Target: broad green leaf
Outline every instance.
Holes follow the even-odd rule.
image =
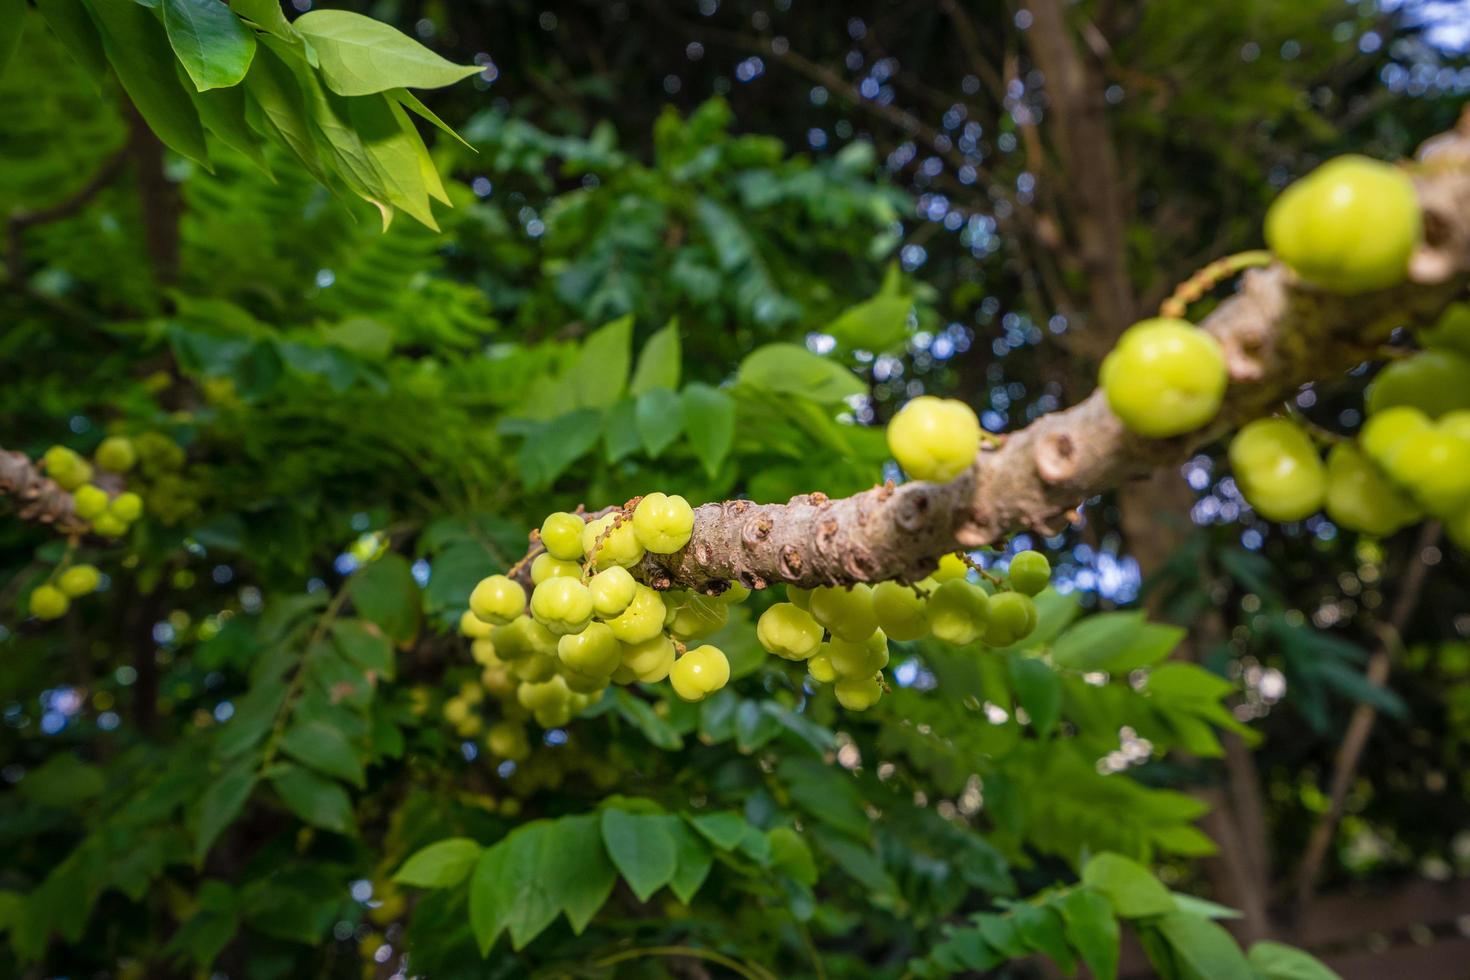
[[[235,702],[235,713],[220,729],[216,738],[215,755],[222,759],[230,758],[258,743],[272,727],[288,693],[287,684],[273,677],[260,680],[242,697]]]
[[[88,72],[89,76],[101,74],[98,70],[106,59],[100,35],[82,0],[36,0],[36,5],[52,31],[59,37],[70,56]]]
[[[1106,663],[1105,669],[1115,673],[1125,673],[1138,668],[1151,667],[1167,658],[1177,647],[1187,634],[1186,630],[1180,627],[1158,623],[1144,623],[1130,641]]]
[[[683,741],[681,737],[666,720],[658,715],[649,703],[635,696],[622,687],[614,691],[615,702],[620,715],[640,730],[651,744],[666,751],[676,751],[682,747]]]
[[[638,396],[659,388],[677,389],[680,381],[681,349],[677,320],[673,320],[664,328],[653,334],[645,343],[639,355],[638,362],[629,385],[629,393]]]
[[[1068,977],[1075,971],[1075,957],[1066,939],[1064,923],[1060,912],[1046,905],[1021,904],[1012,909],[1011,915],[1021,939],[1028,948],[1047,955]]]
[[[1119,962],[1121,934],[1118,922],[1107,899],[1097,892],[1084,888],[1078,888],[1063,895],[1054,905],[1063,916],[1068,941],[1098,980],[1116,980]]]
[[[430,191],[425,179],[425,162],[440,194],[438,178],[421,139],[400,107],[382,94],[346,99],[348,118],[377,176],[377,183],[383,189],[387,203],[400,209],[432,230],[439,230],[430,205]]]
[[[113,0],[86,0],[100,34],[107,56],[125,90],[152,131],[169,147],[208,169],[209,160],[200,119],[188,92],[175,73],[176,57],[169,45],[162,24],[145,8],[135,3],[120,3]]]
[[[247,98],[243,85],[213,90],[203,92],[193,90],[190,94],[203,125],[217,140],[243,155],[268,176],[272,172],[262,150],[262,139],[250,126],[247,119]]]
[[[607,412],[604,420],[603,433],[605,456],[609,463],[616,463],[638,451],[641,444],[637,426],[636,405],[634,399],[628,398],[620,401]]]
[[[1062,633],[1051,646],[1051,657],[1060,666],[1082,671],[1106,670],[1109,662],[1127,648],[1145,626],[1141,612],[1108,612],[1090,614]]]
[[[346,659],[364,671],[371,672],[391,680],[395,671],[395,655],[392,645],[382,630],[376,623],[355,619],[343,619],[333,623],[331,631],[336,647]]]
[[[103,771],[96,766],[83,762],[70,752],[62,752],[49,758],[46,762],[27,772],[19,785],[19,794],[31,802],[42,806],[63,809],[75,809],[86,801],[102,795],[106,787]]]
[[[356,831],[350,798],[340,785],[300,766],[287,764],[281,767],[272,778],[273,787],[290,810],[307,823],[327,830],[350,835]]]
[[[870,821],[853,778],[844,770],[814,759],[787,756],[778,766],[777,776],[787,786],[793,801],[813,817],[855,837],[866,839],[870,833]]]
[[[220,0],[162,0],[163,17],[168,40],[198,91],[236,86],[244,79],[257,48],[256,36]]]
[[[1198,665],[1176,661],[1163,665],[1149,672],[1145,690],[1152,696],[1167,702],[1195,703],[1200,702],[1215,703],[1236,690],[1236,685]]]
[[[654,388],[637,397],[635,411],[635,418],[640,439],[644,449],[650,458],[658,458],[678,437],[683,428],[682,406],[680,397],[669,388]]]
[[[775,827],[768,831],[766,836],[770,847],[772,863],[794,879],[808,886],[815,885],[818,875],[816,866],[810,848],[797,832],[788,827]]]
[[[751,753],[765,745],[777,736],[783,727],[778,719],[763,710],[761,701],[750,699],[741,701],[737,709],[735,719],[735,737],[738,750],[744,753]]]
[[[748,831],[749,825],[745,818],[737,814],[729,812],[718,812],[705,814],[688,815],[687,818],[697,831],[722,850],[732,850],[737,847]]]
[[[601,828],[602,837],[612,862],[627,881],[640,901],[645,901],[661,887],[669,883],[677,870],[678,860],[678,845],[663,814],[636,814],[615,808],[608,808],[602,812]]]
[[[343,704],[359,709],[365,709],[372,701],[374,694],[374,683],[361,669],[349,661],[332,645],[323,642],[315,645],[307,652],[306,669],[315,689],[331,705]]]
[[[580,935],[610,896],[616,880],[616,872],[604,847],[596,814],[585,814],[556,820],[550,829],[541,875],[556,907],[562,910],[573,932]]]
[[[740,383],[772,393],[800,396],[821,404],[837,403],[850,396],[864,394],[868,389],[861,380],[843,365],[815,354],[801,346],[789,343],[771,343],[758,348],[744,358],[738,373]]]
[[[560,382],[568,388],[574,408],[607,408],[618,402],[626,389],[631,363],[631,348],[633,319],[631,315],[612,320],[591,333],[582,344],[579,354]]]
[[[1177,959],[1188,965],[1198,976],[1218,980],[1257,980],[1257,975],[1233,937],[1221,926],[1207,919],[1182,913],[1173,913],[1158,920],[1153,925],[1172,947]]]
[[[469,838],[449,838],[429,845],[417,851],[406,860],[393,877],[394,882],[427,889],[451,888],[464,880],[479,860],[483,849],[479,843]]]
[[[363,786],[365,778],[364,767],[358,751],[340,730],[322,721],[298,721],[287,730],[280,743],[282,751],[288,756],[325,774],[339,778],[359,787]]]
[[[696,382],[686,386],[681,395],[685,430],[692,450],[701,463],[707,475],[712,478],[718,473],[733,444],[735,425],[735,403],[724,391]]]
[[[249,117],[264,130],[274,133],[279,142],[286,146],[318,180],[325,180],[326,176],[317,148],[313,128],[301,88],[288,64],[268,45],[262,45],[243,83],[256,114]]]
[[[378,625],[396,645],[405,646],[417,636],[420,618],[420,593],[406,557],[393,553],[389,553],[356,572],[350,583],[351,598],[359,614]]]
[[[849,349],[860,349],[876,352],[882,352],[902,345],[908,337],[908,316],[913,307],[912,298],[894,295],[879,295],[845,310],[823,330]]]
[[[1170,914],[1178,909],[1171,893],[1148,869],[1130,859],[1117,854],[1105,852],[1095,855],[1083,869],[1082,882],[1107,896],[1117,916],[1125,918],[1137,918]]]
[[[0,79],[4,76],[6,68],[15,52],[19,48],[27,19],[27,5],[25,0],[0,0]]]
[[[472,152],[479,151],[409,91],[402,88],[395,88],[384,93],[409,111],[419,116]]]
[[[1021,705],[1030,717],[1030,723],[1040,736],[1045,737],[1051,733],[1060,717],[1063,691],[1061,679],[1054,670],[1041,660],[1012,652],[1009,656],[1010,676]]]
[[[294,41],[298,36],[284,15],[279,0],[230,0],[229,5],[231,10],[250,21],[263,30],[285,41]]]
[[[360,14],[336,10],[315,10],[303,14],[294,21],[294,28],[311,42],[319,58],[322,73],[329,87],[340,95],[357,96],[374,94],[397,88],[437,88],[449,85],[481,70],[478,66],[455,65],[388,25]]]
[[[506,878],[505,870],[510,854],[509,841],[518,834],[537,824],[531,824],[519,829],[506,839],[484,850],[473,870],[470,880],[468,902],[470,923],[482,956],[487,956],[505,927],[511,904],[501,899],[501,884]]]
[[[1026,954],[1027,948],[1013,917],[990,914],[981,914],[974,917],[974,921],[980,933],[989,947],[996,950],[1008,958],[1018,958]]]
[[[1236,909],[1200,898],[1186,893],[1171,892],[1177,911],[1214,919],[1237,919],[1242,917],[1243,913]]]
[[[1339,975],[1317,959],[1306,952],[1284,944],[1268,940],[1257,942],[1251,946],[1247,958],[1250,965],[1263,980],[1340,980]]]
[[[583,407],[538,426],[528,434],[518,453],[517,460],[527,489],[538,490],[549,486],[575,462],[589,452],[596,444],[602,433],[602,414],[596,409]]]
[[[683,904],[688,905],[706,879],[711,869],[713,859],[707,843],[676,815],[668,815],[663,818],[676,846],[676,870],[669,882],[670,889]]]

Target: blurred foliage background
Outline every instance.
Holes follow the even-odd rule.
[[[1279,528],[1253,517],[1215,454],[1087,503],[1079,527],[1036,545],[1052,554],[1057,586],[1033,651],[1120,608],[1145,608],[1155,625],[1127,616],[1127,649],[1046,664],[1016,651],[983,663],[916,644],[893,672],[900,687],[869,715],[849,715],[753,650],[749,619],[731,619],[737,689],[695,710],[652,694],[609,701],[517,762],[492,758],[478,732],[444,722],[442,704],[479,674],[453,629],[475,580],[511,565],[550,509],[606,505],[655,488],[702,500],[850,493],[893,473],[880,426],[905,399],[926,392],[965,398],[998,433],[1085,396],[1111,339],[1207,260],[1260,244],[1260,217],[1276,190],[1323,159],[1346,150],[1394,159],[1455,122],[1470,82],[1470,23],[1452,2],[921,2],[381,2],[353,5],[480,73],[422,97],[464,140],[422,127],[454,208],[435,208],[439,231],[335,195],[279,147],[258,161],[211,140],[211,169],[158,147],[112,78],[75,62],[34,10],[0,86],[0,213],[10,217],[0,354],[0,445],[35,457],[57,442],[88,453],[110,432],[153,446],[135,478],[150,514],[126,540],[81,545],[106,582],[56,625],[25,619],[25,595],[71,555],[66,541],[17,520],[0,521],[0,970],[12,975],[237,976],[727,975],[687,955],[616,961],[620,949],[700,946],[782,975],[894,976],[986,968],[1021,977],[1044,969],[1005,900],[1040,894],[1041,932],[1086,915],[1077,874],[1102,850],[1150,862],[1168,887],[1239,909],[1238,938],[1297,940],[1349,973],[1402,947],[1458,950],[1455,918],[1437,907],[1395,925],[1327,903],[1429,883],[1463,898],[1470,859],[1464,753],[1470,734],[1470,624],[1465,558],[1418,529],[1379,542],[1340,532],[1323,517]],[[627,810],[731,815],[703,888],[647,900],[623,886],[585,934],[558,921],[542,939],[480,959],[461,893],[389,882],[406,856],[443,837],[494,842],[538,817],[567,819]],[[352,743],[338,781],[274,757],[293,724],[334,726]],[[1368,371],[1297,394],[1301,414],[1336,432],[1357,428]],[[1128,680],[1140,644],[1193,669],[1179,698],[1150,698]],[[1163,974],[1220,976],[1179,956],[1210,941],[1145,923],[1134,928]],[[1339,749],[1355,715],[1373,722],[1360,759],[1345,767]],[[376,621],[397,651],[358,650],[350,632]],[[1356,929],[1314,933],[1324,905]],[[343,654],[308,657],[330,629]]]

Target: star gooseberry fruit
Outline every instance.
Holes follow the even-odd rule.
[[[1003,592],[991,597],[989,615],[984,641],[988,646],[999,647],[1010,646],[1026,638],[1037,627],[1038,615],[1034,602],[1029,597],[1017,592]]]
[[[834,686],[834,693],[840,705],[846,710],[862,712],[873,706],[881,698],[882,689],[876,675],[863,678],[841,678]]]
[[[1417,433],[1431,428],[1432,422],[1420,409],[1408,406],[1396,406],[1371,414],[1360,433],[1359,442],[1365,454],[1378,465],[1387,469],[1408,438]]]
[[[927,610],[932,632],[936,638],[953,645],[964,645],[973,642],[985,633],[992,599],[983,589],[963,579],[954,579],[943,583],[929,595]]]
[[[916,591],[915,587],[896,581],[883,581],[873,588],[873,607],[879,626],[889,638],[900,641],[916,640],[930,632],[930,626],[927,611],[927,598]]]
[[[797,661],[808,659],[819,649],[824,630],[808,612],[788,602],[774,604],[761,615],[756,627],[757,639],[768,652],[788,660]]]
[[[471,594],[469,602],[471,612],[480,620],[496,625],[509,624],[524,612],[526,604],[525,590],[519,583],[504,575],[492,575],[478,583]]]
[[[1245,498],[1258,513],[1270,520],[1281,522],[1301,520],[1314,513],[1322,506],[1326,491],[1326,471],[1309,436],[1300,426],[1286,419],[1266,418],[1250,422],[1238,432],[1230,444],[1228,454],[1236,482]]]
[[[1386,536],[1419,519],[1419,510],[1381,471],[1354,446],[1347,444],[1338,444],[1329,452],[1327,464],[1326,512],[1334,522],[1346,528],[1377,536]]]
[[[879,626],[873,606],[873,588],[865,583],[858,583],[850,587],[820,587],[812,590],[809,601],[809,610],[814,619],[828,630],[836,637],[853,642],[860,642],[871,636]]]
[[[531,597],[531,611],[536,620],[553,633],[559,635],[580,632],[586,628],[593,614],[593,600],[589,589],[577,580],[567,577],[554,577],[536,586]]]
[[[1470,503],[1470,441],[1435,426],[1410,434],[1394,454],[1387,468],[1389,475],[1402,486],[1406,487],[1424,508],[1437,516],[1447,516]]]
[[[1099,377],[1110,407],[1130,431],[1151,438],[1165,438],[1193,431],[1213,420],[1220,408],[1228,380],[1224,356],[1216,339],[1183,319],[1155,318],[1139,322],[1124,332],[1113,351],[1104,358]]]
[[[1038,551],[1028,550],[1017,553],[1011,560],[1008,571],[1011,587],[1025,595],[1033,597],[1042,591],[1049,583],[1051,575],[1051,567],[1046,557]]]
[[[689,543],[694,523],[693,511],[685,497],[655,492],[644,496],[635,507],[632,523],[637,540],[647,551],[657,554],[673,554]]]
[[[44,584],[37,587],[31,594],[29,600],[29,607],[32,614],[41,619],[48,620],[57,619],[66,613],[69,606],[69,599],[62,589],[49,584]]]
[[[633,566],[643,558],[645,548],[636,535],[632,522],[622,514],[612,513],[587,523],[582,532],[582,548],[593,567],[602,568],[612,565]],[[602,544],[597,545],[600,537]]]
[[[56,584],[67,597],[74,598],[86,595],[94,591],[100,583],[100,573],[95,566],[88,564],[78,564],[59,574]]]
[[[1388,365],[1375,377],[1366,394],[1366,406],[1370,416],[1400,405],[1417,408],[1433,419],[1452,411],[1470,409],[1470,359],[1450,351],[1432,350],[1418,353]]]
[[[896,414],[887,427],[888,447],[907,475],[919,480],[948,481],[965,471],[974,461],[980,446],[981,428],[974,411],[964,402],[924,395],[912,399]]]
[[[547,516],[540,529],[540,536],[542,543],[552,558],[563,561],[578,561],[583,557],[582,536],[585,525],[584,520],[576,514],[565,512],[556,512]]]
[[[1421,233],[1421,215],[1411,178],[1399,168],[1357,154],[1330,160],[1283,191],[1269,208],[1263,233],[1271,250],[1305,280],[1337,293],[1357,293],[1394,286],[1406,277],[1408,261]]]
[[[687,652],[676,661],[670,673],[670,681],[677,695],[684,700],[693,702],[702,700],[709,694],[722,689],[729,680],[730,669],[727,657],[719,648],[709,645],[703,645]]]

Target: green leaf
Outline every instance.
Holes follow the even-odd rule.
[[[181,83],[174,69],[176,59],[161,25],[147,9],[135,3],[120,3],[113,0],[86,0],[98,28],[106,54],[126,92],[154,133],[169,147],[208,169],[209,160],[200,119],[187,90]]]
[[[282,751],[288,756],[325,774],[345,780],[360,788],[364,785],[365,775],[362,761],[357,750],[339,729],[323,721],[316,720],[304,722],[298,720],[285,734],[280,743]]]
[[[257,744],[271,729],[288,692],[287,684],[273,677],[260,681],[250,688],[246,695],[235,702],[235,713],[221,728],[216,738],[215,753],[219,758],[227,759]]]
[[[407,89],[396,88],[387,91],[385,94],[409,111],[419,116],[472,152],[478,152],[478,150],[411,93]]]
[[[633,399],[623,399],[607,411],[603,427],[603,437],[606,460],[610,463],[616,463],[638,451],[641,444],[637,427],[636,404]]]
[[[1149,673],[1145,690],[1150,696],[1158,698],[1167,703],[1214,703],[1237,690],[1235,684],[1197,665],[1176,661],[1162,665]]]
[[[1242,917],[1243,913],[1236,909],[1200,898],[1186,893],[1171,892],[1177,911],[1213,919],[1237,919]]]
[[[27,18],[27,5],[25,0],[0,0],[0,36],[0,78],[3,78],[7,66],[20,44]]]
[[[713,858],[708,846],[702,838],[698,835],[678,816],[668,815],[663,818],[676,846],[676,870],[669,882],[670,889],[683,904],[688,905],[706,879],[711,869]]]
[[[1119,964],[1121,934],[1119,925],[1106,898],[1095,891],[1081,888],[1068,892],[1055,902],[1055,906],[1063,915],[1067,939],[1098,980],[1115,980]]]
[[[96,766],[83,762],[68,751],[53,756],[41,765],[26,773],[19,785],[19,794],[30,802],[43,806],[61,809],[74,809],[102,794],[107,786],[102,771]]]
[[[259,111],[251,117],[264,130],[274,134],[275,139],[294,153],[298,160],[319,180],[325,180],[326,175],[317,149],[313,128],[301,88],[289,65],[267,45],[258,51],[244,84],[251,103]]]
[[[821,404],[837,403],[848,397],[865,393],[867,389],[863,382],[843,365],[815,354],[801,346],[789,343],[772,343],[757,348],[742,361],[738,376],[740,383],[772,393],[798,395]]]
[[[682,738],[665,719],[661,718],[647,702],[633,695],[623,688],[617,688],[614,693],[615,703],[621,716],[640,730],[652,745],[666,751],[676,751],[683,746]]]
[[[557,819],[549,836],[542,876],[556,906],[562,910],[573,932],[580,935],[610,896],[616,880],[616,872],[604,848],[598,825],[599,818],[595,813]]]
[[[768,831],[766,836],[770,847],[772,863],[794,879],[808,886],[814,886],[818,876],[816,865],[810,849],[806,843],[796,831],[788,827],[775,827]]]
[[[1045,737],[1049,735],[1059,720],[1063,693],[1061,679],[1054,670],[1041,660],[1012,652],[1009,656],[1010,676],[1020,703],[1030,717],[1031,724],[1039,736]]]
[[[371,702],[374,695],[373,682],[357,667],[340,654],[336,648],[325,643],[319,643],[308,652],[306,666],[308,675],[316,688],[330,705],[345,704],[358,709],[365,709]]]
[[[262,172],[270,176],[271,170],[263,152],[261,138],[250,126],[247,119],[247,101],[244,86],[238,85],[230,88],[214,89],[206,92],[194,91],[190,94],[203,125],[217,140],[246,157]]]
[[[814,759],[787,756],[778,766],[777,776],[787,786],[793,801],[816,819],[855,837],[866,839],[870,832],[870,821],[854,781],[847,771]]]
[[[272,785],[290,810],[307,823],[327,830],[349,835],[356,831],[350,799],[341,786],[300,766],[284,765],[273,776]]]
[[[712,813],[686,816],[688,820],[695,829],[718,848],[729,851],[735,849],[744,838],[751,825],[739,814],[728,812]]]
[[[639,435],[643,447],[650,458],[658,458],[678,437],[683,428],[682,407],[680,397],[669,388],[654,388],[637,397],[635,412],[635,417]]]
[[[678,867],[678,845],[663,814],[636,814],[615,808],[603,810],[601,825],[602,837],[614,865],[626,880],[640,901],[646,901],[657,890],[670,882]]]
[[[542,489],[550,485],[575,462],[591,450],[596,444],[602,432],[602,415],[597,409],[583,408],[571,412],[538,426],[528,434],[518,453],[517,461],[527,488],[533,490]]]
[[[1096,613],[1086,617],[1068,629],[1052,644],[1051,653],[1054,662],[1060,666],[1081,671],[1105,670],[1112,659],[1122,653],[1140,633],[1145,625],[1142,612]]]
[[[879,295],[846,310],[823,330],[847,348],[881,352],[903,345],[908,335],[908,316],[913,307],[912,298],[894,295]]]
[[[206,787],[193,813],[194,861],[200,865],[218,837],[242,812],[256,784],[256,759],[248,758],[224,771]]]
[[[1265,980],[1342,980],[1337,973],[1306,952],[1284,944],[1272,941],[1259,941],[1251,946],[1247,957],[1250,965]]]
[[[217,0],[162,0],[163,18],[168,40],[198,91],[235,86],[244,79],[257,48],[256,37],[228,8]]]
[[[717,475],[733,444],[735,425],[735,403],[725,392],[696,381],[686,386],[682,393],[684,427],[693,452],[700,461],[707,475],[712,478]]]
[[[629,393],[636,396],[661,388],[673,390],[678,388],[681,368],[681,349],[677,320],[671,320],[667,326],[653,334],[645,343],[639,355],[638,362],[629,385]]]
[[[455,65],[388,25],[357,13],[335,10],[314,10],[299,16],[292,26],[310,41],[318,56],[322,73],[329,87],[340,95],[349,96],[369,95],[397,88],[437,88],[449,85],[482,70],[477,66]]]
[[[1146,868],[1134,861],[1121,855],[1106,852],[1095,855],[1083,869],[1082,882],[1107,896],[1117,916],[1125,918],[1137,918],[1170,914],[1178,910],[1175,901],[1169,890]]]
[[[483,851],[471,875],[468,900],[470,923],[482,956],[487,956],[505,927],[511,904],[501,900],[500,885],[506,878],[505,870],[510,854],[509,843],[510,839],[539,824],[531,824],[520,828],[503,841]]]
[[[337,650],[349,661],[366,672],[371,672],[390,680],[395,676],[395,655],[393,647],[381,628],[375,623],[357,619],[342,619],[333,623],[331,631]]]
[[[36,5],[50,28],[62,42],[68,53],[80,66],[87,70],[88,78],[100,75],[98,69],[106,59],[100,35],[82,0],[36,0]]]
[[[299,37],[284,15],[279,0],[230,0],[229,6],[238,15],[250,21],[263,30],[283,40],[292,41]]]
[[[407,558],[390,552],[357,572],[350,582],[351,598],[359,614],[377,624],[395,644],[406,647],[417,635],[420,618],[420,594]]]
[[[1235,940],[1224,928],[1207,919],[1182,913],[1173,913],[1158,920],[1154,926],[1172,947],[1177,958],[1191,968],[1198,976],[1215,980],[1257,980],[1256,974]]]
[[[1012,909],[1011,916],[1015,923],[1018,934],[1028,948],[1046,954],[1068,977],[1075,971],[1075,958],[1067,942],[1063,920],[1060,912],[1046,905],[1021,904]]]
[[[502,931],[509,930],[514,948],[522,949],[553,921],[560,910],[565,913],[575,932],[580,932],[609,896],[616,876],[602,849],[593,814],[550,821],[537,821],[520,827],[482,854],[470,880],[469,899],[470,925],[485,956]]]
[[[591,333],[582,344],[579,354],[560,381],[567,388],[573,407],[609,408],[620,400],[626,389],[631,363],[633,317],[629,315],[612,320]]]
[[[439,230],[430,202],[430,186],[426,182],[426,175],[433,175],[434,187],[442,197],[437,174],[424,144],[401,107],[382,94],[364,97],[347,99],[347,118],[359,138],[388,204],[400,209],[432,230]]]
[[[407,859],[393,877],[393,882],[428,889],[452,888],[465,879],[479,860],[483,849],[479,843],[469,838],[450,838],[436,842],[417,851]]]

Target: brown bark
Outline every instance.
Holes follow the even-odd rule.
[[[10,496],[18,502],[18,517],[53,526],[58,531],[65,534],[83,533],[90,525],[75,514],[72,495],[43,474],[39,467],[23,453],[3,450],[0,446],[0,496]]]

